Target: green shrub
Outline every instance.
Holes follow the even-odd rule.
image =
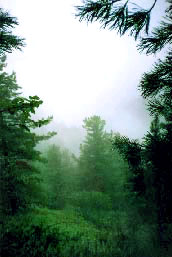
[[[63,257],[88,257],[112,256],[108,248],[106,247],[107,241],[106,235],[97,230],[94,226],[89,224],[81,217],[73,211],[59,211],[44,209],[39,209],[37,208],[30,214],[15,217],[10,219],[5,226],[1,240],[2,244],[1,247],[1,257],[10,257],[14,256],[21,257],[54,257],[58,256]]]
[[[100,210],[111,210],[112,208],[112,201],[110,197],[106,194],[101,192],[89,192],[83,191],[85,192],[76,192],[70,195],[72,196],[68,197],[68,200],[73,206],[81,208],[95,209]]]
[[[10,218],[1,231],[1,257],[73,257],[159,257],[158,252],[158,248],[155,241],[155,228],[145,224],[135,223],[132,227],[129,222],[127,214],[125,212],[113,211],[108,211],[102,210],[102,224],[99,228],[87,221],[73,209],[63,210],[51,210],[38,208],[33,210],[30,214],[20,215]],[[92,216],[92,219],[95,214],[95,220],[98,219],[99,214],[95,212]]]

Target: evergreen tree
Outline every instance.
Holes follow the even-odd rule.
[[[172,174],[171,170],[172,162],[172,124],[171,120],[172,116],[172,91],[171,87],[172,79],[172,55],[170,50],[164,60],[158,60],[151,71],[143,74],[139,87],[143,97],[148,101],[148,109],[153,118],[153,121],[149,133],[144,137],[143,152],[143,159],[145,170],[145,176],[153,183],[147,185],[147,193],[149,190],[149,195],[148,199],[155,203],[157,212],[157,219],[160,241],[164,243],[167,226],[172,223],[172,210],[171,205],[172,191],[171,187],[172,181]]]
[[[46,194],[47,202],[47,206],[50,208],[56,209],[60,209],[64,208],[67,200],[72,192],[76,190],[76,186],[77,182],[75,171],[76,171],[76,164],[73,159],[71,153],[66,149],[61,148],[57,145],[54,144],[49,146],[48,150],[44,152],[44,157],[46,161],[42,166],[41,169],[42,184],[43,190]]]
[[[103,192],[105,190],[104,186],[103,177],[103,173],[106,163],[106,136],[104,129],[105,123],[104,119],[103,121],[99,116],[93,116],[89,118],[85,118],[83,127],[85,128],[87,132],[86,139],[83,144],[81,144],[80,148],[80,152],[79,167],[83,175],[83,185],[85,190],[92,191],[99,191]]]
[[[35,193],[39,193],[36,188],[38,184],[38,179],[37,172],[32,164],[32,161],[41,159],[39,151],[34,148],[40,140],[47,139],[51,137],[55,133],[50,133],[45,136],[37,136],[33,131],[34,128],[48,124],[51,120],[51,118],[35,121],[31,116],[42,102],[37,96],[26,98],[22,97],[18,91],[20,87],[17,85],[15,73],[9,75],[3,71],[5,64],[5,57],[1,57],[0,84],[0,157],[0,182],[1,186],[0,199],[0,210],[1,214],[15,214],[18,210],[29,207],[35,197]]]
[[[143,161],[145,169],[145,180],[147,185],[146,189],[146,195],[151,203],[151,199],[154,206],[156,206],[157,216],[158,230],[159,236],[161,243],[169,243],[163,241],[166,241],[166,230],[171,223],[172,225],[172,208],[171,206],[172,190],[171,186],[172,182],[172,171],[171,173],[172,160],[171,156],[172,150],[172,133],[171,126],[166,126],[165,132],[161,128],[161,124],[157,117],[153,122],[149,133],[144,137],[143,152]]]
[[[82,143],[80,148],[79,169],[82,176],[82,189],[89,191],[95,191],[107,193],[112,196],[116,192],[115,188],[117,188],[117,184],[120,183],[120,176],[119,172],[125,168],[125,164],[121,160],[118,153],[114,153],[112,150],[111,139],[111,135],[105,131],[105,121],[98,116],[94,116],[85,119],[83,127],[86,129],[87,133],[86,138],[83,144]]]

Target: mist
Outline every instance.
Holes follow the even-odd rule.
[[[138,85],[141,78],[142,74],[151,68],[153,64],[164,53],[148,56],[138,53],[136,46],[136,42],[130,36],[119,37],[115,31],[110,31],[101,29],[98,23],[93,24],[79,23],[74,15],[75,11],[74,6],[81,1],[65,1],[58,3],[54,0],[48,1],[36,1],[22,2],[17,0],[12,2],[7,0],[2,2],[0,5],[10,11],[12,15],[16,16],[20,24],[16,30],[17,33],[26,39],[26,46],[22,52],[14,52],[8,56],[8,71],[12,70],[16,71],[18,84],[22,87],[23,95],[27,96],[32,95],[38,95],[44,102],[39,112],[41,116],[54,116],[54,123],[63,123],[67,127],[75,127],[82,128],[82,123],[85,117],[95,115],[99,115],[106,120],[107,129],[117,131],[132,138],[142,138],[149,128],[151,119],[146,109],[146,105],[138,90]],[[162,16],[166,5],[160,2],[153,14],[153,19],[152,26]]]
[[[105,257],[168,257],[172,256],[172,209],[171,204],[172,186],[172,126],[171,119],[172,115],[171,82],[172,53],[170,49],[172,38],[171,24],[172,18],[172,2],[167,6],[164,1],[151,0],[154,2],[140,0],[133,2],[122,0],[113,1],[105,0],[72,0],[60,1],[54,0],[0,1],[0,184],[0,226],[1,256],[35,257],[39,256],[52,257]],[[138,41],[141,47],[148,55],[138,52]],[[104,28],[109,22],[112,26],[111,31]],[[94,19],[101,22],[102,27],[98,22],[92,23]],[[121,35],[117,34],[116,29]]]

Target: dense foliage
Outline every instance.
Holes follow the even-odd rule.
[[[51,120],[51,118],[36,121],[32,118],[31,114],[35,112],[35,109],[43,102],[36,96],[27,98],[21,97],[19,91],[18,92],[19,86],[17,85],[15,73],[9,75],[3,71],[5,58],[1,58],[0,89],[0,152],[1,156],[0,163],[0,170],[1,192],[0,207],[1,213],[15,214],[19,209],[28,207],[29,204],[36,198],[35,191],[38,191],[37,185],[39,180],[37,174],[38,172],[32,164],[33,161],[37,160],[41,160],[40,156],[40,152],[35,149],[35,147],[40,140],[47,139],[51,137],[54,133],[50,133],[46,136],[37,136],[31,129],[48,124]]]
[[[171,205],[172,191],[172,174],[171,170],[172,162],[171,155],[172,151],[171,96],[171,84],[172,80],[171,67],[172,58],[170,48],[165,60],[158,60],[151,71],[143,74],[139,87],[142,95],[147,101],[149,111],[152,118],[150,129],[141,142],[130,139],[117,133],[110,133],[105,130],[106,122],[98,116],[86,117],[82,124],[86,131],[86,136],[80,147],[80,153],[78,157],[56,144],[41,147],[42,152],[38,151],[40,141],[51,138],[56,133],[49,133],[45,135],[37,135],[33,130],[47,124],[51,121],[51,117],[47,119],[35,120],[32,115],[42,102],[38,96],[23,97],[18,86],[15,73],[9,74],[5,72],[5,57],[3,53],[10,52],[14,49],[20,49],[24,41],[12,35],[10,29],[18,24],[16,19],[0,8],[0,156],[0,243],[1,256],[24,256],[97,257],[103,256],[110,257],[170,257],[172,253],[172,209]],[[149,27],[151,15],[157,0],[147,10],[138,6],[132,8],[130,1],[114,0],[100,0],[96,1],[85,0],[82,6],[77,7],[80,20],[86,19],[89,23],[97,19],[106,27],[117,30],[122,35],[129,31],[136,40],[140,37],[139,48],[149,53],[155,53],[171,43],[171,17],[172,6],[170,0],[166,13],[166,19],[158,27],[153,28],[151,36]]]

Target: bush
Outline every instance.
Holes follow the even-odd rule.
[[[5,226],[5,227],[1,236],[1,257],[10,257],[14,256],[21,257],[54,257],[58,256],[63,257],[84,257],[88,256],[90,257],[111,256],[109,250],[106,246],[107,241],[104,234],[97,230],[94,226],[87,223],[83,218],[79,216],[73,211],[62,211],[43,209],[39,209],[37,208],[31,213],[24,216],[17,216],[10,219]]]
[[[112,208],[112,201],[110,197],[108,195],[101,192],[88,192],[84,191],[86,192],[76,192],[72,194],[71,195],[68,199],[68,200],[70,203],[72,205],[76,207],[82,208],[102,210],[111,210]]]
[[[51,210],[38,208],[35,209],[29,214],[18,215],[10,219],[1,230],[1,257],[10,257],[14,256],[19,257],[105,257],[159,257],[159,252],[155,239],[155,227],[138,222],[131,226],[126,213],[117,211],[108,211],[102,210],[101,214],[102,216],[102,224],[98,229],[92,224],[87,221],[73,209],[63,210]],[[94,212],[88,216],[97,219],[99,218],[99,213]]]

